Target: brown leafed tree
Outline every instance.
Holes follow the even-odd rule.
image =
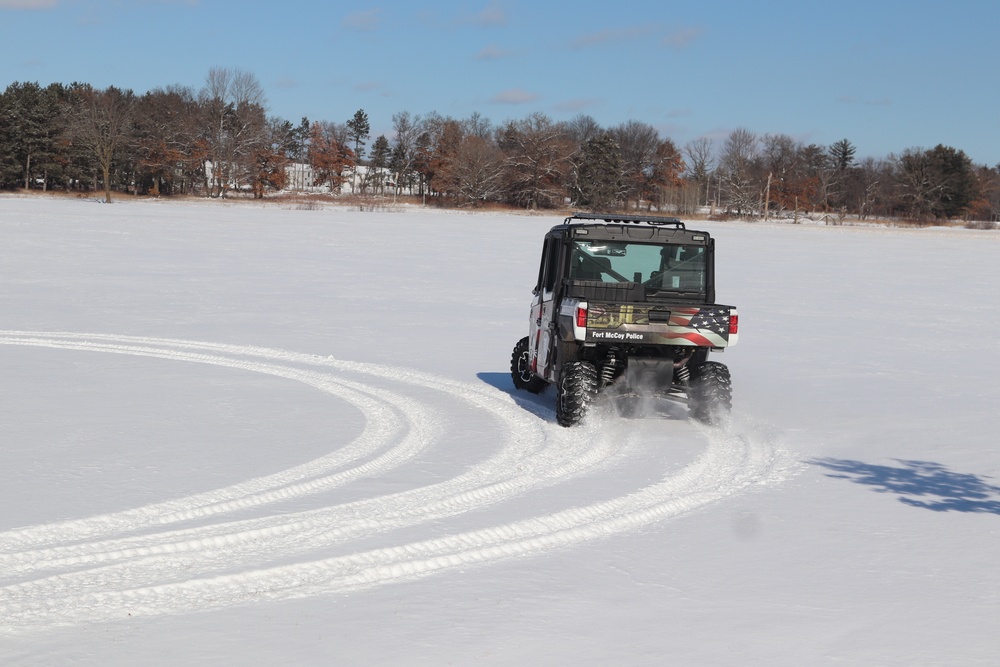
[[[1000,221],[1000,170],[987,167],[983,165],[976,169],[976,175],[978,182],[978,197],[970,203],[970,216],[972,220],[994,222]]]
[[[455,198],[457,194],[458,184],[455,168],[460,146],[465,137],[465,132],[461,122],[454,119],[448,118],[435,125],[431,136],[432,146],[427,166],[429,187],[431,191],[444,198]]]
[[[654,202],[660,209],[664,209],[668,202],[676,200],[673,194],[684,185],[680,175],[684,170],[684,162],[681,153],[671,139],[663,139],[659,143],[654,153],[650,167],[649,175],[645,182],[643,195],[651,206]]]
[[[311,125],[308,158],[314,173],[314,186],[327,184],[332,192],[339,192],[345,180],[344,172],[355,167],[355,155],[346,143],[347,129],[334,123],[315,122]]]
[[[149,92],[137,100],[133,123],[134,150],[136,155],[136,179],[138,188],[155,196],[165,189],[169,195],[179,185],[181,191],[190,187],[203,168],[203,157],[198,149],[196,118],[197,114],[197,103],[191,90],[186,88],[175,87]]]
[[[286,168],[291,162],[290,155],[294,149],[294,129],[290,122],[274,118],[268,120],[267,129],[267,139],[256,151],[254,158],[255,171],[252,175],[251,182],[254,199],[262,199],[268,189],[281,190],[285,188],[288,183],[288,172]]]

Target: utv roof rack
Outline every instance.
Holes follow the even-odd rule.
[[[646,224],[658,226],[663,225],[671,225],[681,230],[686,230],[685,225],[678,218],[635,215],[604,214],[582,213],[577,212],[573,214],[565,219],[565,224],[570,224],[574,220],[586,220],[601,221],[609,223],[625,223]]]

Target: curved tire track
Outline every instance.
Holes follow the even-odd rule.
[[[118,619],[126,616],[185,613],[257,600],[276,600],[348,591],[423,577],[443,570],[556,549],[636,529],[781,478],[788,465],[772,438],[751,435],[736,427],[723,431],[694,427],[706,446],[694,463],[623,495],[592,499],[587,504],[433,538],[368,549],[350,546],[374,535],[392,542],[390,532],[472,512],[565,482],[582,474],[597,474],[615,463],[625,443],[598,427],[566,430],[533,416],[503,391],[394,367],[362,364],[275,349],[156,338],[94,334],[0,331],[0,344],[153,357],[269,374],[304,383],[356,406],[366,418],[365,429],[355,440],[316,460],[229,487],[104,515],[0,532],[0,627],[12,630]],[[379,477],[432,447],[449,425],[450,415],[470,412],[496,425],[496,451],[450,479],[394,493],[292,513],[277,513],[267,509],[274,503],[324,492],[359,479]],[[261,516],[236,520],[232,515],[250,509]],[[209,518],[210,524],[184,527],[184,522]],[[334,545],[346,554],[327,556]],[[428,402],[428,390],[444,395]]]

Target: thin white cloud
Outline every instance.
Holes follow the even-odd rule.
[[[365,82],[360,82],[354,85],[354,89],[360,92],[373,92],[384,88],[384,84],[382,82],[374,81],[369,81]]]
[[[378,9],[371,9],[352,13],[346,16],[341,23],[343,28],[357,32],[371,32],[376,30],[380,27],[381,21],[381,11]]]
[[[509,57],[512,53],[509,51],[504,50],[495,45],[492,44],[485,47],[477,53],[474,57],[477,60],[497,60]]]
[[[699,38],[704,32],[703,28],[693,27],[681,27],[670,32],[663,37],[661,41],[664,46],[680,50],[686,47]]]
[[[570,113],[573,112],[579,112],[599,106],[603,103],[603,100],[596,98],[568,100],[554,105],[557,111]]]
[[[27,10],[36,10],[49,9],[54,7],[58,4],[58,0],[0,0],[0,9]]]
[[[622,28],[610,28],[594,33],[579,36],[570,43],[571,47],[575,49],[583,49],[602,45],[610,43],[625,42],[647,37],[653,32],[653,26],[635,26]]]
[[[498,93],[489,99],[490,103],[517,105],[531,102],[538,99],[538,95],[522,89],[511,89]]]
[[[507,23],[507,12],[498,2],[492,2],[479,11],[459,18],[458,22],[461,24],[488,27],[505,26]]]

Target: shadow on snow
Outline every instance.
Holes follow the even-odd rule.
[[[898,494],[900,502],[916,507],[937,511],[950,511],[1000,514],[1000,488],[987,482],[988,477],[973,474],[953,472],[942,464],[924,461],[894,459],[901,465],[895,466],[870,464],[858,461],[825,458],[809,460],[810,464],[824,467],[832,471],[828,476],[873,487],[876,492]]]
[[[640,397],[622,394],[609,389],[600,395],[593,405],[593,409],[604,410],[613,415],[623,419],[652,419],[687,420],[687,406],[670,400],[652,397]],[[509,373],[497,372],[481,372],[476,375],[482,382],[510,395],[520,407],[549,421],[555,421],[555,404],[554,391],[547,386],[539,395],[515,389]]]

